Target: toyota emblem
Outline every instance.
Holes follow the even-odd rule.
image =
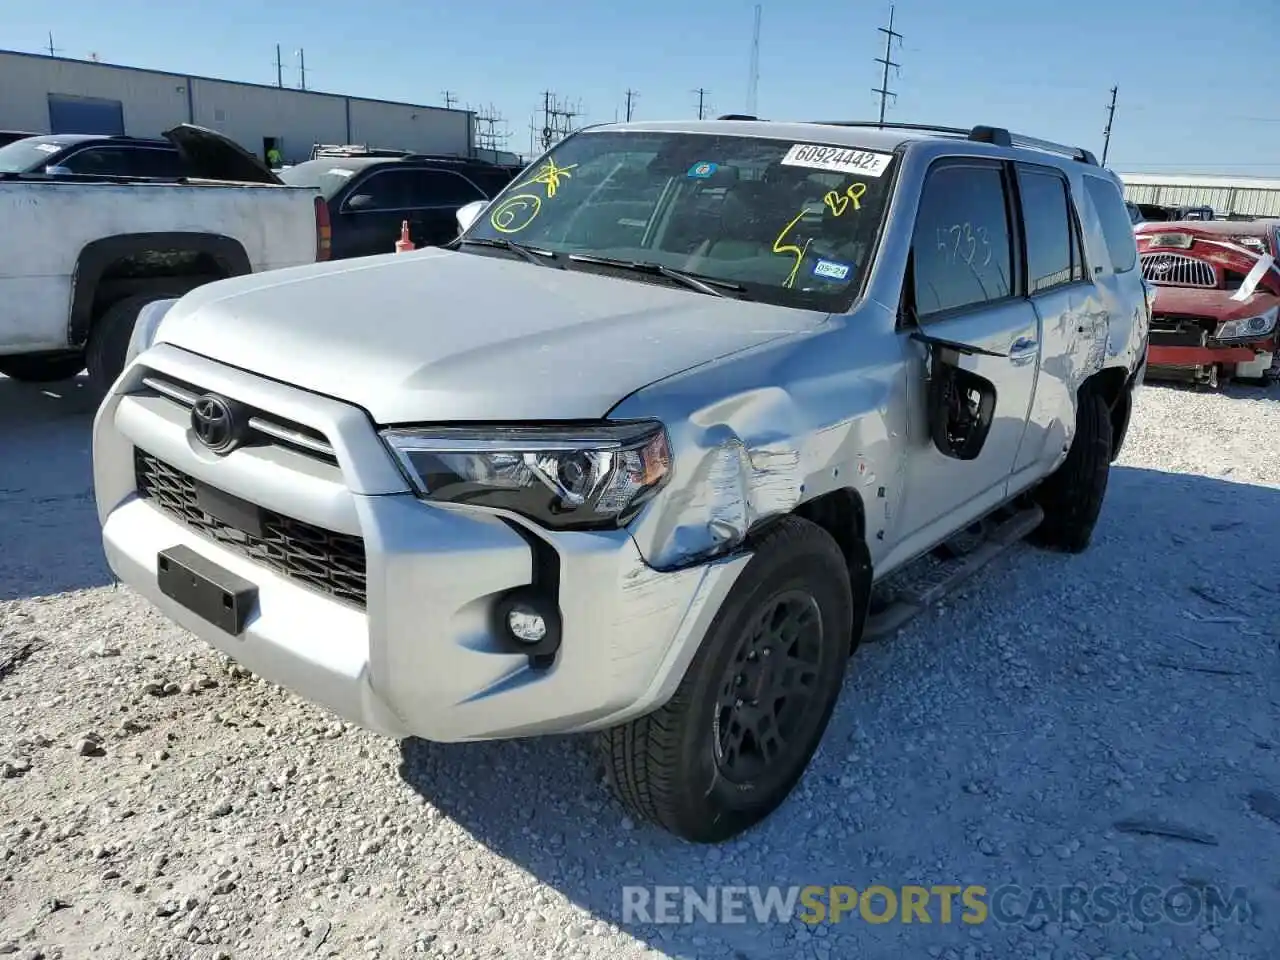
[[[240,438],[240,426],[236,420],[235,411],[229,401],[217,395],[207,394],[196,400],[191,413],[191,428],[197,439],[206,447],[214,453],[223,454],[229,453],[238,445]]]

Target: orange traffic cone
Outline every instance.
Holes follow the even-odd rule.
[[[400,238],[395,245],[395,252],[400,253],[414,250],[415,246],[411,240],[410,233],[409,222],[406,220],[402,222],[402,228]]]

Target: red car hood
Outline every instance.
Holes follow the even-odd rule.
[[[1260,289],[1243,302],[1230,299],[1233,291],[1185,287],[1157,286],[1153,310],[1155,315],[1174,315],[1208,317],[1221,321],[1256,316],[1280,304],[1280,298]]]

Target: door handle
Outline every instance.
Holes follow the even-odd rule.
[[[1027,337],[1019,337],[1011,346],[1008,353],[1009,359],[1017,361],[1024,360],[1032,358],[1036,353],[1038,349],[1038,341],[1033,338]]]

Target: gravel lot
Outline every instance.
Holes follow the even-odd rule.
[[[39,391],[0,378],[0,665],[0,778],[0,952],[23,957],[483,957],[927,958],[1274,957],[1280,934],[1280,580],[1274,533],[1280,513],[1280,385],[1215,394],[1147,387],[1091,552],[1074,558],[1020,548],[894,639],[860,649],[826,740],[795,797],[764,826],[723,848],[693,848],[627,819],[606,793],[584,742],[572,739],[457,746],[389,742],[342,725],[323,712],[236,670],[112,583],[100,556],[89,469],[90,408],[75,389]],[[1023,922],[871,924],[855,916],[839,924],[624,924],[622,885],[877,885],[1114,885],[1126,895],[1141,888],[1246,890],[1232,917],[1144,923],[1126,914],[1108,924],[1034,914]]]

